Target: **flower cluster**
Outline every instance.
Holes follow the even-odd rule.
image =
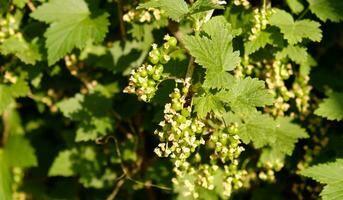
[[[212,190],[219,186],[215,183],[216,178],[222,179],[223,187],[224,188],[223,195],[230,196],[233,190],[243,186],[242,180],[246,172],[238,169],[238,157],[244,149],[241,145],[241,141],[237,134],[238,128],[236,124],[226,127],[222,125],[214,132],[210,130],[207,125],[200,120],[192,116],[191,112],[192,106],[187,104],[187,101],[190,84],[190,79],[186,79],[183,83],[183,89],[175,88],[173,93],[170,95],[172,102],[165,105],[164,114],[164,120],[160,123],[161,129],[155,131],[155,134],[159,136],[161,142],[155,150],[156,154],[161,157],[169,157],[173,159],[174,165],[173,170],[177,177],[172,180],[176,188],[181,186],[183,196],[191,196],[194,198],[199,198],[198,188],[200,187]],[[201,149],[211,152],[209,158],[202,157],[196,152]],[[220,177],[217,176],[220,171]]]
[[[234,5],[239,6],[241,5],[245,7],[243,8],[249,8],[251,6],[249,1],[247,0],[235,0],[233,1]]]
[[[143,101],[148,102],[154,97],[159,84],[166,78],[163,73],[164,69],[163,64],[167,64],[170,59],[171,52],[175,50],[177,46],[177,42],[176,38],[167,35],[164,37],[165,43],[159,49],[156,44],[152,44],[152,49],[149,53],[149,58],[150,64],[144,64],[137,69],[131,70],[131,75],[129,80],[129,84],[124,90],[125,93],[134,93],[138,95],[139,99]]]
[[[22,35],[16,32],[19,27],[19,25],[15,18],[11,15],[9,15],[4,18],[0,18],[0,43],[3,43],[6,39],[10,37],[10,36],[17,35],[20,37],[22,37]]]
[[[183,82],[184,86],[182,90],[175,88],[173,93],[170,96],[172,102],[165,105],[164,114],[164,120],[160,122],[161,130],[156,130],[155,134],[159,136],[161,142],[155,150],[156,154],[161,157],[167,157],[176,158],[180,160],[185,160],[190,157],[193,152],[195,152],[196,148],[202,144],[205,144],[205,141],[202,137],[203,129],[205,125],[199,120],[191,116],[191,105],[184,107],[186,102],[186,98],[190,84],[189,83],[189,79]]]
[[[269,19],[273,13],[273,10],[269,8],[261,8],[263,9],[256,8],[254,11],[254,25],[251,29],[251,35],[249,36],[249,40],[255,40],[259,32],[265,29],[266,29],[267,26],[269,22]]]
[[[123,20],[126,22],[138,22],[142,23],[155,21],[159,21],[161,18],[161,14],[163,14],[163,11],[160,10],[155,8],[150,8],[146,10],[131,10],[127,12],[127,13],[123,15]]]

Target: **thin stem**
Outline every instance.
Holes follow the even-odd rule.
[[[308,12],[309,11],[309,7],[307,7],[299,16],[297,19],[298,20],[302,19]]]
[[[194,61],[195,60],[194,57],[191,56],[188,66],[186,74],[186,78],[185,76],[186,79],[189,78],[191,79],[193,75],[194,69],[195,68]]]
[[[3,126],[3,130],[1,142],[0,146],[5,146],[8,140],[9,135],[10,131],[8,121],[9,113],[8,111],[4,111],[2,116]]]
[[[122,1],[120,0],[115,1],[117,2],[118,10],[118,14],[120,29],[121,36],[124,41],[126,38],[126,34],[125,25],[123,19],[123,10]]]
[[[32,1],[33,0],[29,0],[27,3],[28,8],[29,8],[32,12],[36,10],[36,8]]]

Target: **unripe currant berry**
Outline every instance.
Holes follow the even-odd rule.
[[[177,43],[177,39],[174,37],[170,37],[167,42],[168,42],[168,44],[172,47],[176,47]]]
[[[148,74],[146,70],[144,68],[143,70],[139,72],[139,75],[142,77],[146,77]]]
[[[181,114],[186,117],[189,117],[191,113],[186,109],[182,109]]]
[[[153,74],[152,78],[156,81],[160,80],[161,76],[160,74]]]
[[[176,101],[177,102],[173,102],[172,107],[175,111],[180,111],[182,108],[182,104],[180,102]]]

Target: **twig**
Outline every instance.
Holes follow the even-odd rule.
[[[36,10],[36,8],[32,1],[33,0],[29,0],[27,3],[27,5],[32,12]]]
[[[119,23],[121,36],[124,41],[126,38],[126,34],[125,25],[123,19],[123,12],[122,8],[123,10],[122,1],[120,0],[116,0],[118,8],[118,13]]]
[[[1,142],[0,146],[4,147],[6,143],[7,143],[10,131],[8,121],[9,113],[8,111],[4,111],[2,116],[3,126],[3,130]]]
[[[298,20],[302,19],[308,12],[309,11],[309,7],[307,7],[299,16],[297,19]]]
[[[192,57],[190,58],[186,74],[186,79],[189,78],[191,79],[193,75],[194,69],[195,68],[194,61],[195,60],[194,57],[190,56]]]

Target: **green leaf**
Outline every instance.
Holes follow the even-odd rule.
[[[185,17],[189,10],[187,3],[183,0],[151,0],[151,1],[144,3],[141,4],[136,8],[139,9],[158,8],[164,10],[168,16],[170,18],[173,20],[178,22],[179,21],[184,17]]]
[[[48,175],[51,176],[62,176],[67,177],[75,175],[73,168],[73,157],[75,157],[75,151],[73,150],[64,150],[63,152],[62,150],[54,160],[52,165],[49,170]]]
[[[3,149],[0,149],[0,199],[4,200],[8,200],[12,199],[12,194],[11,187],[12,183],[11,182],[11,178],[9,166]]]
[[[242,109],[255,110],[255,107],[261,107],[267,105],[271,105],[273,102],[273,97],[268,91],[265,87],[265,82],[257,79],[258,78],[253,78],[248,77],[243,79],[237,79],[234,85],[230,85],[230,90],[220,92],[219,95],[222,101],[227,103],[235,109],[240,110]]]
[[[203,84],[203,87],[206,88],[220,88],[227,89],[231,87],[235,80],[234,76],[233,76],[227,72],[224,71],[220,73],[216,72],[217,71],[208,70],[206,73],[205,80]]]
[[[206,94],[206,95],[194,98],[195,111],[197,112],[197,116],[201,118],[205,118],[206,117],[208,113],[212,112],[217,115],[219,115],[225,112],[225,110],[219,98],[211,94]]]
[[[280,43],[282,40],[282,35],[274,30],[273,29],[269,29],[267,30],[261,31],[258,33],[257,34],[255,39],[254,40],[250,40],[244,43],[245,50],[245,54],[248,55],[249,55],[264,47],[268,44],[272,45],[273,46],[280,46],[284,44]]]
[[[259,112],[251,112],[249,113],[245,113],[242,117],[244,124],[240,125],[239,128],[239,132],[238,134],[241,138],[243,142],[247,144],[251,142],[253,142],[253,143],[256,148],[260,148],[269,144],[271,144],[275,143],[277,137],[274,133],[277,124],[276,123],[272,117],[266,114],[262,114]]]
[[[290,45],[285,48],[281,49],[283,50],[281,51],[276,54],[276,58],[278,59],[287,58],[287,57],[291,59],[293,61],[298,64],[301,64],[307,61],[308,57],[307,49],[305,47],[295,46]]]
[[[38,162],[36,157],[34,148],[31,145],[28,140],[21,135],[11,135],[8,140],[7,144],[5,146],[4,151],[9,165],[12,166],[24,168],[27,167],[33,167],[38,166]]]
[[[10,87],[9,87],[5,85],[1,85],[0,83],[0,114],[2,114],[11,103],[12,101],[13,103],[13,96],[12,98]]]
[[[326,118],[330,120],[335,120],[339,121],[343,119],[343,93],[337,92],[332,92],[334,93],[330,94],[328,98],[324,99],[325,100],[321,103],[320,104],[318,109],[316,111],[315,109],[315,114]]]
[[[99,91],[95,90],[89,93],[88,95],[76,94],[75,97],[64,100],[58,103],[57,105],[64,115],[64,116],[80,123],[76,132],[76,141],[85,141],[94,140],[99,137],[107,134],[108,131],[112,130],[114,122],[113,123],[113,118],[110,114],[111,106],[112,108],[111,100]]]
[[[327,184],[324,188],[320,195],[322,196],[323,200],[339,200],[343,198],[343,159],[338,159],[334,162],[327,163],[316,165],[304,170],[302,173],[303,176],[309,177],[323,184]]]
[[[271,16],[270,20],[270,24],[279,27],[281,32],[284,34],[284,38],[291,44],[295,44],[301,42],[305,38],[307,38],[313,41],[319,42],[321,40],[322,36],[322,32],[320,28],[320,23],[319,23],[315,21],[306,19],[304,20],[300,20],[294,21],[293,17],[290,14],[283,10],[276,9],[276,12]]]
[[[196,13],[208,11],[214,9],[223,9],[223,6],[219,5],[215,3],[211,0],[198,0],[194,3],[193,3],[190,9],[189,13],[192,14],[196,14]]]
[[[189,51],[192,56],[195,57],[195,62],[207,69],[207,75],[205,83],[206,86],[212,88],[217,88],[223,84],[226,84],[226,81],[220,85],[217,84],[224,80],[229,80],[229,77],[225,75],[217,75],[221,73],[225,74],[225,71],[232,71],[240,62],[239,51],[233,51],[232,43],[233,35],[232,33],[236,34],[231,28],[230,24],[222,17],[214,17],[206,23],[203,27],[204,32],[208,36],[202,35],[188,36],[184,36],[183,39],[186,47]]]
[[[33,40],[29,43],[22,38],[18,38],[18,37],[13,36],[5,40],[1,46],[0,44],[0,53],[4,54],[5,55],[13,54],[19,58],[20,60],[26,64],[30,64],[34,65],[36,62],[41,60],[41,56],[38,47],[38,43],[37,45],[38,40],[37,38]]]
[[[286,2],[289,6],[292,12],[296,14],[298,14],[303,11],[304,7],[302,3],[298,0],[286,0]]]
[[[303,129],[299,126],[291,122],[292,121],[290,118],[286,117],[278,117],[276,120],[277,125],[276,126],[275,132],[276,138],[275,142],[271,144],[270,145],[274,151],[280,152],[289,155],[291,155],[294,149],[295,145],[298,140],[298,139],[307,138],[309,137],[305,130]]]
[[[339,0],[308,0],[310,7],[309,5],[311,12],[312,12],[320,19],[325,22],[325,21],[329,20],[333,22],[338,22],[343,20],[343,12],[342,14],[343,6],[343,1]]]
[[[46,46],[48,50],[48,59],[49,65],[53,64],[65,55],[70,52],[75,48],[81,49],[85,47],[89,41],[96,43],[102,42],[107,32],[107,28],[109,24],[107,13],[96,16],[92,16],[84,0],[52,0],[40,6],[31,15],[32,18],[51,24],[45,33],[46,41]]]
[[[270,116],[259,112],[245,112],[241,117],[244,123],[240,126],[240,130],[239,134],[242,139],[244,143],[248,143],[252,142],[256,148],[260,148],[265,146],[269,146],[274,153],[277,153],[291,155],[295,146],[295,143],[301,138],[307,138],[308,136],[305,130],[295,124],[291,123],[291,119],[286,117],[280,117],[275,120]]]
[[[29,0],[13,0],[13,4],[20,8],[24,8],[24,7],[28,1]]]

